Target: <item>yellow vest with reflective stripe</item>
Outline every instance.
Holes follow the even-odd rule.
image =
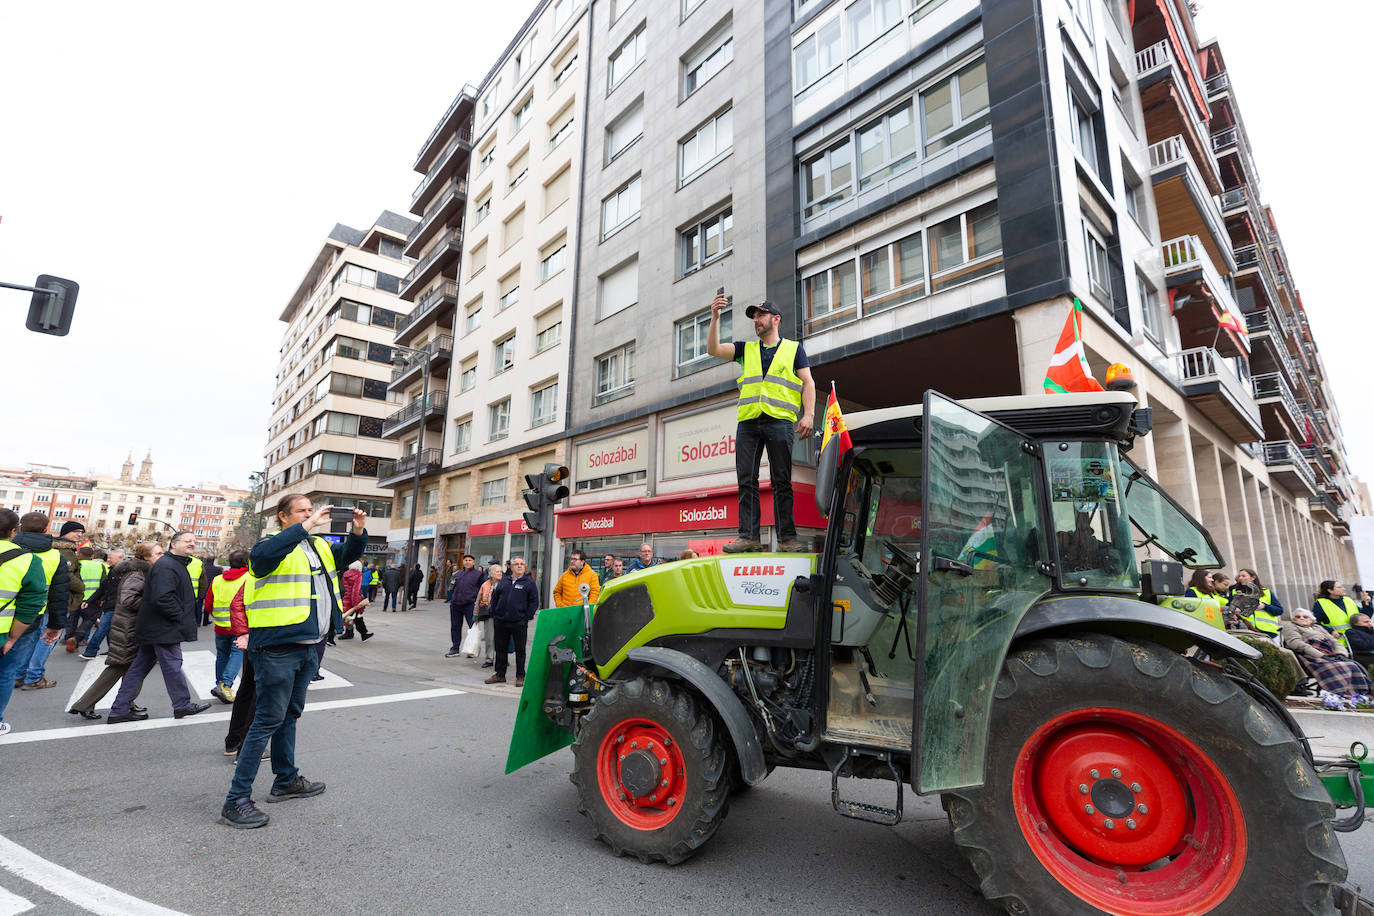
[[[1358,607],[1354,601],[1348,597],[1342,597],[1342,605],[1338,605],[1332,600],[1328,598],[1318,598],[1317,603],[1327,615],[1327,626],[1339,637],[1343,639],[1345,632],[1348,628],[1350,618],[1359,612]]]
[[[746,342],[741,371],[737,381],[739,388],[737,419],[743,421],[756,418],[764,414],[776,418],[796,421],[801,415],[803,382],[793,369],[798,343],[792,340],[780,339],[766,378],[762,370],[761,344],[758,340]]]
[[[312,578],[309,561],[302,541],[294,548],[272,573],[261,578],[250,577],[249,589],[245,594],[245,608],[249,629],[295,625],[309,618],[311,607]],[[318,535],[307,538],[319,556],[335,600],[340,604],[335,563],[330,544]],[[328,596],[316,596],[320,600],[327,600]]]
[[[39,557],[47,584],[51,586],[52,581],[59,566],[63,562],[62,557],[60,552],[54,548],[34,554]]]
[[[201,559],[193,556],[190,560],[187,566],[187,571],[190,576],[194,594],[198,602],[203,599],[203,593],[201,589],[201,580],[203,569],[203,564]]]
[[[0,539],[0,554],[16,549],[24,550],[22,554],[0,565],[0,634],[9,634],[15,618],[15,606],[25,577],[31,567],[33,554],[8,540]]]
[[[1271,594],[1268,588],[1262,590],[1260,598],[1261,606],[1257,607],[1253,615],[1245,618],[1255,625],[1257,630],[1264,633],[1274,635],[1279,634],[1281,625],[1279,617],[1264,610],[1262,606],[1271,604]]]
[[[235,596],[241,588],[245,588],[247,584],[247,577],[241,577],[232,581],[227,581],[222,574],[213,579],[211,583],[212,603],[211,615],[215,625],[226,629],[230,627],[230,607]]]
[[[83,600],[88,599],[100,584],[105,568],[105,564],[97,560],[79,560],[80,575],[84,586]]]

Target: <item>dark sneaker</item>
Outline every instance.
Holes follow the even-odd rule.
[[[50,688],[56,686],[56,682],[45,677],[35,682],[24,682],[20,689],[28,691]]]
[[[506,682],[506,679],[503,675],[495,674],[483,680],[485,684],[502,684]]]
[[[374,636],[375,634],[371,632],[366,633],[361,636],[361,641],[366,641]]]
[[[236,746],[232,748],[226,748],[224,752],[224,756],[229,757],[236,757],[240,748]]]
[[[493,667],[494,662],[490,659],[486,659],[480,667],[485,668]]]
[[[210,703],[194,703],[182,709],[173,710],[174,718],[179,719],[186,717],[195,715],[209,709]]]
[[[745,538],[737,538],[722,546],[722,550],[727,553],[735,553],[758,552],[763,550],[761,542],[755,539]]]
[[[306,798],[318,795],[325,791],[326,785],[322,782],[312,782],[299,775],[296,780],[289,786],[285,788],[272,787],[267,802],[274,803],[296,798]]]
[[[452,649],[445,653],[445,658],[450,658],[458,656],[460,653],[458,649]]]
[[[269,816],[258,809],[252,798],[245,798],[232,803],[226,803],[222,810],[219,822],[235,828],[244,829],[250,829],[265,826],[270,820]]]

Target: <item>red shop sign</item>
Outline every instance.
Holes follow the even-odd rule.
[[[610,502],[601,505],[581,506],[558,510],[555,532],[559,538],[568,539],[613,535],[738,528],[738,494],[734,487],[677,496],[654,497]],[[826,527],[814,506],[814,487],[806,484],[794,484],[794,516],[797,523],[807,527]],[[766,483],[761,492],[761,523],[767,527],[775,524],[771,489]]]
[[[493,536],[505,534],[507,527],[507,523],[503,522],[490,522],[470,525],[467,532],[467,537]]]

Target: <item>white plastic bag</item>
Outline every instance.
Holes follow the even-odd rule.
[[[460,646],[460,653],[469,658],[474,658],[480,655],[485,655],[486,650],[482,627],[470,626]]]

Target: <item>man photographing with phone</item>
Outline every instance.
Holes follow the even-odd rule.
[[[739,536],[721,549],[730,554],[763,550],[760,538],[761,510],[758,484],[761,459],[766,448],[769,459],[779,551],[796,553],[805,547],[796,537],[791,480],[792,447],[795,434],[804,438],[813,434],[815,403],[815,387],[805,350],[799,342],[780,337],[781,312],[767,299],[746,309],[746,316],[753,321],[757,341],[721,343],[719,339],[719,316],[732,302],[721,289],[713,301],[707,339],[707,352],[720,359],[731,359],[741,364],[737,412],[736,465],[739,494]]]

